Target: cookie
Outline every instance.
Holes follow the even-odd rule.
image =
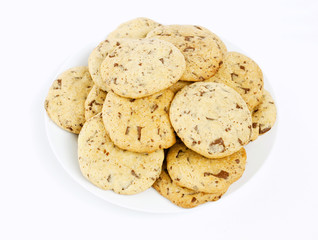
[[[255,108],[252,114],[252,125],[253,133],[251,139],[251,141],[255,140],[258,136],[263,134],[269,131],[273,126],[276,120],[276,115],[277,113],[276,106],[273,99],[271,95],[268,91],[264,90],[262,103]]]
[[[95,84],[101,89],[105,91],[110,91],[110,89],[103,82],[100,73],[100,67],[102,63],[106,57],[111,52],[122,43],[128,40],[122,39],[105,39],[107,40],[101,42],[91,53],[88,59],[88,65],[89,71]]]
[[[191,190],[187,188],[178,186],[170,177],[166,168],[166,164],[164,164],[163,169],[159,177],[154,184],[153,187],[157,192],[178,206],[184,208],[192,208],[204,203],[212,201],[216,201],[220,199],[222,195],[226,192],[227,188],[217,193],[205,193]]]
[[[58,126],[70,132],[77,134],[79,133],[82,127],[85,122],[85,111],[84,104],[87,97],[93,85],[94,84],[90,75],[87,67],[82,66],[69,69],[59,75],[50,88],[47,96],[45,102],[45,108],[48,115]]]
[[[106,96],[107,93],[104,91],[100,89],[95,85],[94,85],[88,95],[85,102],[85,119],[87,120],[94,116],[102,111],[103,104],[105,100]]]
[[[161,26],[148,33],[147,38],[156,38],[170,42],[176,46],[183,54],[185,56],[186,64],[186,69],[184,73],[181,78],[181,80],[190,81],[200,81],[211,78],[217,71],[223,59],[223,55],[221,50],[216,41],[214,40],[212,35],[205,30],[197,26],[187,25],[169,25],[167,26]]]
[[[100,69],[102,78],[104,83],[117,94],[124,97],[133,98],[139,98],[151,95],[169,87],[178,81],[183,73],[185,68],[185,61],[181,52],[174,46],[170,43],[156,39],[141,39],[137,40],[133,40],[123,43],[107,56],[103,62]]]
[[[169,91],[170,90],[175,93],[176,93],[184,87],[191,84],[192,83],[194,82],[184,81],[179,81],[177,82],[171,86],[169,87]]]
[[[230,155],[238,150],[248,143],[250,139],[252,122],[250,112],[245,102],[239,94],[233,89],[223,84],[210,82],[197,82],[185,87],[177,93],[171,104],[170,111],[170,117],[171,123],[177,134],[185,144],[189,148],[198,153],[208,158],[219,158]]]
[[[130,38],[134,39],[145,38],[148,32],[161,25],[160,24],[150,19],[146,18],[137,18],[132,20],[131,20],[122,24],[115,30],[108,35],[108,39],[115,38],[115,39],[122,38]]]
[[[117,193],[122,194],[135,194],[143,191],[151,187],[155,181],[159,176],[164,158],[164,150],[159,150],[150,154],[146,153],[135,153],[123,150],[115,146],[108,136],[103,125],[102,115],[101,113],[89,119],[84,125],[82,130],[79,135],[78,142],[78,158],[82,175],[92,183],[98,187],[105,190],[112,190]]]
[[[103,108],[103,116],[105,127],[115,145],[123,149],[135,152],[152,152],[161,149],[167,148],[173,145],[176,140],[174,130],[171,125],[168,114],[170,104],[174,96],[173,92],[169,90],[165,90],[151,96],[138,99],[130,99],[121,97],[111,92],[108,93]]]
[[[221,66],[218,72],[211,78],[206,81],[211,82],[216,82],[225,84],[236,90],[243,98],[251,111],[259,104],[262,98],[264,82],[263,84],[263,75],[261,70],[257,64],[251,59],[244,55],[240,53],[234,52],[228,52],[225,57]]]
[[[244,173],[246,161],[246,153],[243,147],[237,152],[223,158],[215,159],[208,159],[191,150],[181,143],[179,143],[170,148],[167,157],[167,167],[170,177],[177,185],[197,191],[208,193],[217,193],[226,189],[234,182],[238,180],[242,175]]]

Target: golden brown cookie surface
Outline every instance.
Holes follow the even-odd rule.
[[[45,108],[49,117],[59,126],[64,129],[70,132],[77,134],[79,133],[82,127],[85,122],[85,109],[84,104],[87,97],[91,89],[94,84],[90,75],[87,67],[83,66],[79,67],[75,67],[67,70],[58,76],[56,80],[53,83],[49,91],[45,101]]]
[[[164,153],[162,149],[149,154],[143,153],[135,153],[123,150],[115,146],[108,136],[104,127],[101,113],[87,120],[79,135],[78,142],[78,158],[82,174],[86,178],[95,185],[105,190],[112,190],[117,193],[122,194],[135,194],[143,191],[151,187],[160,174],[161,168],[164,158]]]
[[[175,134],[170,122],[168,114],[169,108],[174,95],[173,92],[167,89],[148,97],[137,99],[130,99],[121,97],[111,92],[109,92],[106,98],[103,109],[103,116],[105,127],[112,141],[120,148],[136,152],[153,152],[159,149],[164,149],[172,146],[175,142]]]
[[[172,180],[178,185],[184,187],[197,191],[209,193],[216,193],[228,188],[231,184],[239,179],[242,175],[245,169],[246,159],[246,153],[243,147],[237,152],[223,158],[215,159],[209,159],[202,156],[191,150],[181,143],[179,143],[170,148],[167,157],[167,168]]]
[[[198,82],[185,87],[177,93],[170,106],[170,121],[177,134],[185,144],[189,148],[198,153],[208,158],[218,158],[230,155],[238,150],[250,141],[251,129],[252,122],[250,113],[245,102],[239,94],[233,89],[223,84],[208,82]]]

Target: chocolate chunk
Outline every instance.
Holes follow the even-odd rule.
[[[204,96],[202,95],[206,93],[205,91],[200,91],[200,96]]]
[[[206,117],[207,120],[212,120],[212,121],[217,119]]]
[[[229,177],[229,173],[225,171],[221,170],[218,174],[214,175],[216,177],[226,179]]]
[[[239,138],[238,137],[238,142],[241,143],[239,144],[243,146],[243,143],[241,139]]]
[[[164,59],[162,58],[158,59],[162,62],[163,65],[164,63]]]
[[[233,82],[234,80],[234,78],[239,76],[237,75],[239,74],[233,73],[231,73],[231,78]]]
[[[259,133],[259,134],[263,134],[267,132],[271,129],[271,127],[263,128],[262,127],[260,124]]]
[[[110,182],[111,180],[111,174],[107,177],[107,181]]]
[[[185,52],[193,51],[196,49],[193,47],[187,47],[182,51]]]
[[[258,123],[254,123],[256,122],[252,123],[252,127],[255,128],[258,126]]]
[[[240,70],[241,69],[245,71],[245,67],[244,66],[240,66]]]
[[[71,131],[73,131],[73,128],[71,127],[65,127]]]
[[[161,94],[157,96],[156,99],[158,99],[164,94]]]
[[[61,89],[62,79],[57,79],[56,82],[57,82],[57,86],[52,89],[58,90],[56,89]]]
[[[139,142],[141,138],[141,131],[143,127],[137,126],[138,140]]]
[[[225,150],[225,146],[224,143],[223,138],[219,138],[217,139],[212,142],[211,142],[209,146],[211,147],[215,145],[219,145],[224,147],[223,148],[222,152],[226,151]]]
[[[236,108],[239,109],[243,109],[243,107],[236,103]]]
[[[93,107],[91,106],[97,101],[94,100],[92,101],[87,105],[89,106]]]
[[[137,178],[140,178],[135,172],[134,170],[131,170],[131,175],[132,175]]]
[[[130,127],[128,125],[125,132],[125,135],[128,135]]]
[[[177,159],[182,152],[183,154],[183,151],[181,150],[179,150],[176,156]]]
[[[214,174],[209,172],[205,172],[204,175],[204,177],[212,175],[213,176],[219,178],[227,179],[229,175],[229,173],[225,171],[221,170],[218,174]]]
[[[151,113],[152,113],[159,107],[157,106],[159,105],[155,104],[151,106]]]
[[[245,92],[246,95],[250,90],[250,88],[238,87],[244,90]]]
[[[198,200],[194,197],[193,197],[191,201],[191,203],[193,203]]]
[[[104,151],[103,151],[106,156],[110,155],[109,154],[109,152],[107,152],[104,148]],[[103,145],[103,144],[102,143],[102,145]]]
[[[194,38],[194,36],[185,36],[184,39],[186,41],[191,41],[191,38]]]

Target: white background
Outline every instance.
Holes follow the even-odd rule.
[[[1,42],[0,49],[1,71],[1,105],[0,144],[1,148],[0,183],[0,239],[210,239],[318,239],[317,221],[318,209],[317,179],[318,173],[318,124],[317,120],[318,84],[318,1],[312,1],[192,1],[85,1],[0,1]],[[101,40],[120,23],[140,16],[148,17],[164,24],[193,24],[202,25],[239,46],[258,63],[266,74],[274,90],[279,119],[276,143],[264,165],[254,178],[233,194],[212,205],[176,214],[147,214],[118,207],[101,200],[85,190],[71,179],[56,160],[48,144],[43,121],[43,101],[59,65],[74,51],[89,42]]]

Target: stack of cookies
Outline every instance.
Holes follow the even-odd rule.
[[[270,93],[264,90],[262,71],[254,61],[241,53],[229,52],[220,38],[206,28],[189,25],[162,25],[152,20],[144,18],[137,18],[121,25],[94,49],[88,59],[88,67],[80,66],[72,68],[59,75],[52,85],[45,101],[45,108],[50,118],[60,127],[78,135],[78,160],[83,176],[96,186],[105,190],[112,190],[119,194],[137,194],[151,187],[155,189],[163,196],[180,207],[190,208],[209,201],[216,201],[225,193],[232,183],[238,180],[245,171],[246,153],[243,147],[271,129],[276,119],[276,108]]]

